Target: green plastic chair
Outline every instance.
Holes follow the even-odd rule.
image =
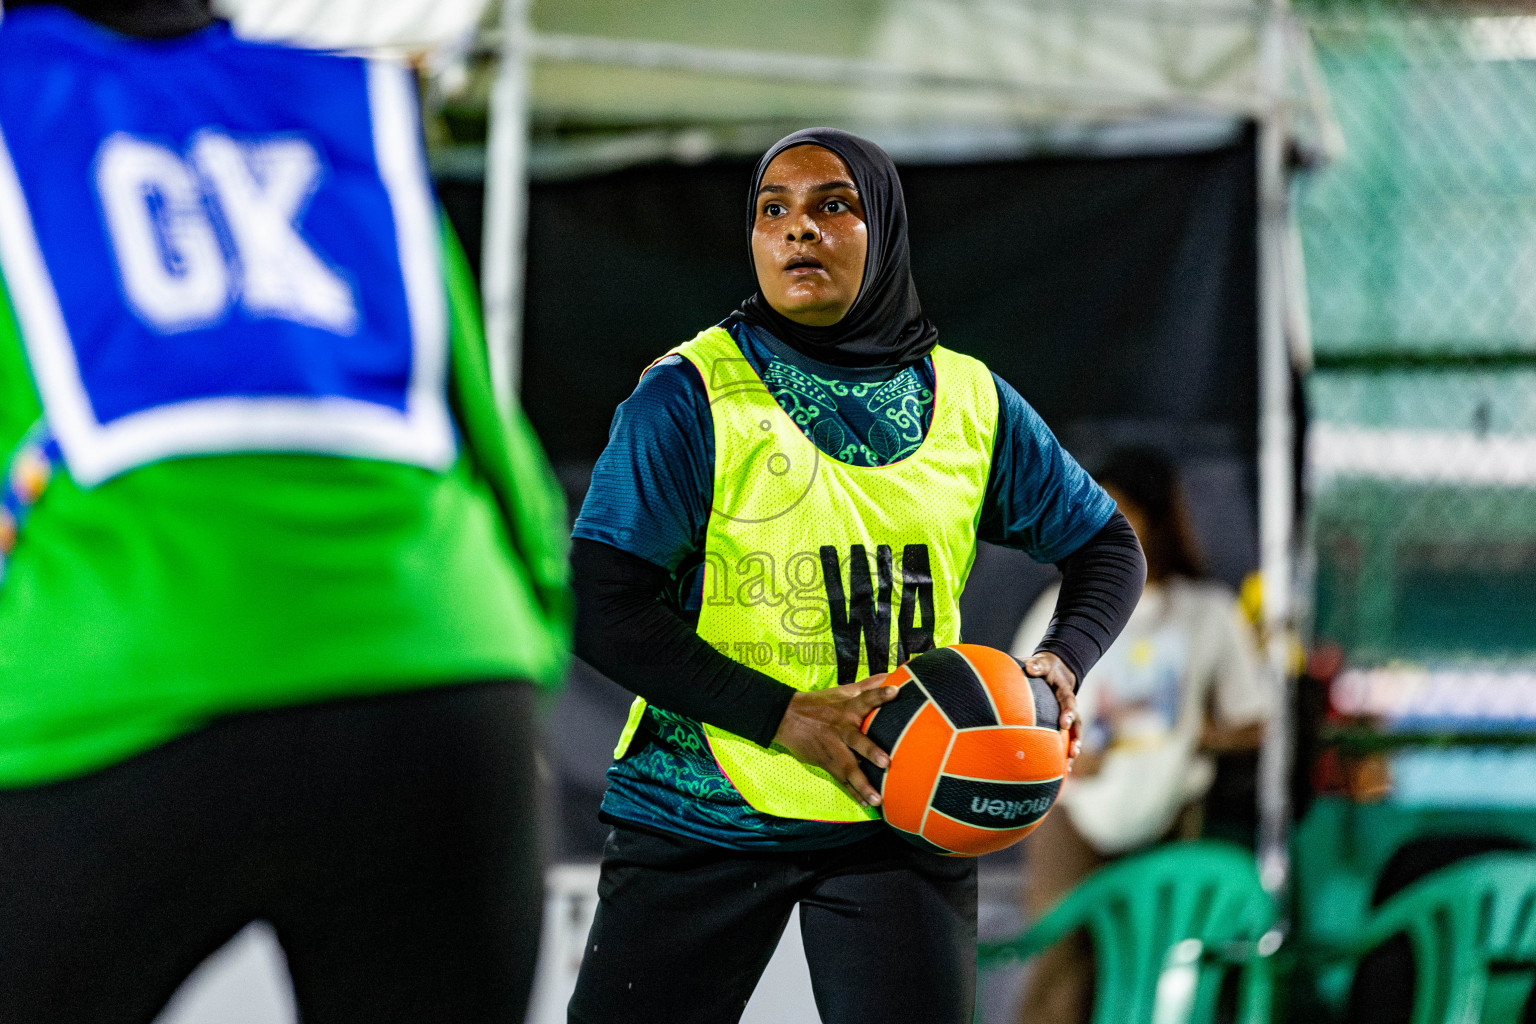
[[[1231,969],[1241,971],[1236,1024],[1265,1024],[1269,1019],[1274,985],[1269,959],[1279,944],[1274,904],[1259,882],[1252,853],[1235,845],[1214,840],[1174,843],[1112,863],[1089,877],[1032,927],[1016,938],[979,947],[979,963],[983,968],[1036,955],[1079,928],[1086,929],[1094,950],[1096,969],[1093,1024],[1207,1024],[1214,1019],[1221,978]]]
[[[1413,950],[1415,967],[1413,1024],[1518,1024],[1536,973],[1536,854],[1500,853],[1472,857],[1430,874],[1397,893],[1376,910],[1357,937],[1346,943],[1313,951],[1313,958],[1355,960],[1396,934],[1406,934]]]

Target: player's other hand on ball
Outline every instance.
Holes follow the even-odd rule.
[[[889,757],[861,731],[862,720],[873,710],[896,696],[899,688],[880,686],[887,673],[880,673],[847,685],[807,692],[797,692],[792,699],[777,730],[774,742],[802,762],[825,770],[853,797],[865,806],[879,806],[880,797],[859,767],[855,753],[883,768],[889,768]]]
[[[1043,679],[1053,688],[1060,708],[1059,727],[1069,732],[1068,768],[1070,772],[1073,760],[1081,753],[1080,727],[1075,698],[1076,677],[1059,657],[1049,652],[1041,652],[1021,661],[1025,671],[1030,676]]]

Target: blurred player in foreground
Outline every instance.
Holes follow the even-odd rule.
[[[1017,393],[977,361],[938,346],[910,276],[904,195],[890,157],[870,142],[833,129],[807,129],[778,142],[758,163],[747,204],[750,253],[759,288],[736,313],[652,365],[617,414],[574,532],[578,654],[639,696],[620,742],[601,813],[614,827],[605,851],[598,909],[569,1013],[575,1024],[737,1021],[797,903],[819,1011],[830,1022],[969,1022],[974,998],[976,863],[917,850],[879,822],[878,798],[854,756],[887,763],[858,724],[894,691],[877,686],[887,671],[916,653],[959,640],[958,600],[979,539],[1010,545],[1062,566],[1066,576],[1052,629],[1025,666],[1054,685],[1070,726],[1075,683],[1111,643],[1140,595],[1145,565],[1133,530]]]
[[[305,1022],[520,1021],[535,959],[541,897],[531,784],[535,685],[559,679],[566,657],[569,609],[560,500],[533,435],[494,410],[466,267],[433,202],[420,141],[414,80],[399,66],[241,42],[195,1],[135,4],[7,5],[0,31],[0,453],[7,462],[0,550],[0,1016],[9,1024],[150,1022],[190,970],[253,919],[269,920],[283,945]]]

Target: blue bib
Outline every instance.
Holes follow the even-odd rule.
[[[56,7],[9,11],[0,22],[0,262],[50,428],[74,478],[87,487],[143,463],[175,456],[250,451],[293,451],[382,459],[442,469],[453,459],[455,445],[446,402],[447,318],[436,212],[426,174],[412,80],[401,66],[239,41],[222,24],[169,42],[126,39]]]

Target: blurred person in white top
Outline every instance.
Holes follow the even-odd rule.
[[[1062,790],[1058,807],[1025,842],[1024,908],[1031,921],[1037,921],[1089,874],[1115,857],[1170,839],[1195,837],[1200,829],[1199,802],[1213,784],[1215,754],[1257,749],[1272,711],[1272,698],[1259,673],[1254,634],[1231,588],[1205,574],[1174,465],[1159,451],[1138,447],[1119,450],[1097,476],[1136,531],[1147,556],[1148,583],[1125,629],[1082,683],[1078,699],[1084,748]],[[1071,1023],[1088,1020],[1093,958],[1081,936],[1063,942],[1037,960],[1025,988],[1021,1020]],[[1028,657],[1048,626],[1058,593],[1053,584],[1036,601],[1015,637],[1014,656]]]

